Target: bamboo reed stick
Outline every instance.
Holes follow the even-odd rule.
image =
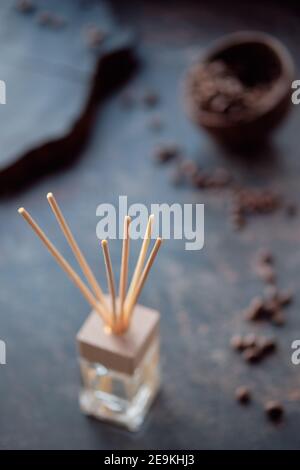
[[[89,289],[57,249],[47,237],[43,231],[30,215],[24,208],[21,208],[17,211],[19,212],[41,240],[63,270],[64,270],[74,283],[81,292],[88,302],[96,311],[101,317],[104,322],[111,326],[110,320],[102,306]]]
[[[119,319],[118,319],[121,329],[122,325],[124,313],[123,314],[124,307],[124,303],[126,295],[127,282],[128,278],[128,270],[129,248],[130,239],[129,234],[129,227],[131,222],[131,218],[127,215],[124,220],[123,238],[122,255],[120,275],[119,292]]]
[[[47,199],[60,227],[76,258],[82,270],[82,271],[93,290],[96,296],[106,309],[107,309],[105,298],[103,292],[92,271],[87,261],[79,247],[70,228],[67,223],[57,202],[53,194],[48,192]]]
[[[135,306],[148,276],[157,254],[160,248],[162,242],[162,238],[157,238],[151,253],[150,254],[146,264],[135,289],[130,299],[129,300],[125,315],[125,324],[127,328],[128,326]]]
[[[102,240],[101,244],[105,263],[106,269],[107,280],[111,298],[112,310],[112,319],[113,329],[117,328],[116,327],[117,320],[116,311],[116,293],[114,277],[112,267],[111,261],[108,244],[107,240]]]
[[[144,264],[147,252],[151,239],[152,230],[153,226],[154,215],[150,215],[146,229],[142,245],[138,259],[130,285],[126,298],[125,303],[125,311],[130,301],[130,299],[135,289],[143,269]]]

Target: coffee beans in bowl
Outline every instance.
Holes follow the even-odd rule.
[[[253,32],[243,32],[230,35],[221,39],[208,49],[204,57],[189,70],[186,80],[186,97],[187,111],[192,120],[222,142],[233,145],[248,145],[265,139],[274,128],[280,123],[288,111],[291,101],[291,88],[294,66],[289,53],[279,41],[272,37],[263,33]]]

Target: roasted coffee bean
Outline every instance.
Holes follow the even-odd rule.
[[[251,394],[249,388],[245,386],[240,386],[235,390],[235,394],[236,400],[242,404],[248,404],[251,400]]]
[[[279,310],[280,311],[275,312],[273,316],[272,317],[272,323],[273,323],[277,326],[283,326],[285,323],[285,318],[283,312]]]
[[[253,320],[251,321],[259,320],[265,317],[266,313],[264,304],[263,299],[262,299],[258,297],[254,297],[250,303],[249,307],[246,309],[245,314],[247,320]]]
[[[17,10],[23,13],[31,13],[36,10],[36,5],[30,0],[19,0],[18,2],[17,0],[16,6]]]
[[[236,213],[238,214],[232,215],[232,222],[235,229],[236,230],[240,230],[246,225],[246,221],[244,216],[242,214]]]
[[[198,172],[193,178],[192,180],[195,187],[196,187],[199,189],[203,189],[207,188],[207,184],[208,180],[207,179],[207,175],[206,175],[202,173]]]
[[[157,105],[159,101],[159,97],[157,93],[153,91],[150,90],[144,93],[143,100],[144,104],[148,107],[153,107]]]
[[[43,11],[38,15],[37,19],[40,25],[45,26],[47,26],[53,28],[59,28],[63,27],[66,23],[66,20],[60,16],[53,13],[47,11]]]
[[[245,189],[239,189],[234,192],[234,203],[238,205],[240,209],[245,213],[250,214],[255,214],[272,212],[280,207],[280,199],[277,193],[270,190],[262,190],[256,189],[249,188]]]
[[[285,295],[281,294],[274,285],[273,295],[264,300],[258,298],[253,299],[249,307],[245,311],[245,315],[246,319],[252,321],[265,320],[269,320],[273,323],[279,326],[285,324],[285,318],[282,311],[282,307],[286,306],[291,301],[292,297],[290,293],[288,293]]]
[[[156,160],[161,163],[165,163],[170,161],[178,157],[179,155],[179,147],[175,144],[166,144],[159,146],[155,151],[154,155]]]
[[[257,345],[257,338],[255,334],[254,333],[250,333],[245,336],[244,336],[243,340],[243,344],[245,348],[249,348],[253,347]]]
[[[86,29],[85,33],[88,46],[91,48],[96,48],[100,46],[104,41],[106,39],[107,33],[98,27],[94,25],[89,25]]]
[[[241,351],[245,349],[243,338],[241,335],[235,335],[231,338],[230,343],[231,346],[234,350]]]
[[[57,15],[52,15],[51,26],[55,28],[61,28],[66,25],[66,21],[65,18],[62,17]]]
[[[197,175],[198,169],[196,164],[191,160],[183,160],[180,164],[180,169],[185,176],[189,178],[191,178]]]
[[[253,363],[253,364],[259,362],[262,358],[262,353],[259,347],[254,346],[244,350],[243,355],[243,357],[246,362]]]
[[[228,186],[231,180],[231,178],[229,173],[225,168],[217,167],[212,173],[209,177],[208,180],[211,187],[218,188],[222,188]]]
[[[43,11],[38,15],[37,20],[39,24],[44,26],[49,25],[51,25],[52,19],[52,13],[51,13],[47,11]]]
[[[222,188],[228,186],[230,180],[230,176],[226,169],[218,168],[211,172],[205,172],[196,167],[196,168],[193,172],[191,177],[191,181],[196,188],[203,189],[217,189]]]
[[[259,346],[264,354],[269,354],[275,351],[277,347],[277,344],[275,339],[273,338],[268,338],[262,337],[259,342]]]
[[[286,213],[288,217],[294,217],[296,216],[298,212],[298,208],[296,204],[294,203],[290,203],[286,205]]]
[[[274,313],[282,307],[288,306],[293,300],[293,294],[292,290],[280,291],[279,290],[276,286],[268,286],[268,288],[266,291],[266,305],[268,305],[269,309],[273,309]]]
[[[293,294],[292,290],[286,290],[288,291],[280,292],[278,295],[278,302],[279,302],[281,306],[286,306],[290,304],[293,300]]]
[[[268,401],[265,405],[265,411],[267,415],[270,420],[275,422],[281,420],[283,416],[284,410],[283,406],[279,401],[271,400],[272,401]]]
[[[276,350],[277,344],[274,338],[258,337],[254,333],[250,333],[244,336],[238,335],[234,335],[231,339],[230,343],[232,348],[237,351],[243,354],[243,359],[250,363],[257,363]]]
[[[265,264],[273,264],[274,260],[274,258],[272,252],[268,250],[264,250],[260,252],[259,255],[258,259],[259,263]]]

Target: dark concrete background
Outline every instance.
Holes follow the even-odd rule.
[[[114,9],[122,23],[138,29],[140,36],[139,51],[144,63],[132,86],[141,91],[151,86],[162,96],[158,109],[166,125],[160,134],[149,130],[149,119],[157,111],[149,111],[139,104],[130,110],[122,108],[120,95],[109,101],[95,129],[89,146],[76,166],[66,172],[44,180],[22,194],[0,203],[0,336],[7,344],[7,365],[0,367],[0,448],[31,449],[152,449],[196,448],[205,449],[276,449],[299,448],[300,411],[299,406],[300,370],[291,364],[291,341],[300,338],[299,298],[287,311],[287,326],[277,329],[268,325],[253,326],[245,323],[240,312],[254,295],[262,292],[262,283],[255,275],[252,258],[260,247],[271,247],[276,256],[280,286],[298,288],[300,267],[300,226],[298,217],[289,221],[281,211],[269,216],[253,218],[243,232],[235,233],[228,221],[228,198],[184,187],[176,188],[170,184],[170,168],[154,165],[151,152],[158,142],[175,141],[183,147],[186,154],[208,169],[220,164],[231,169],[241,182],[276,187],[288,199],[297,201],[299,197],[299,139],[300,113],[296,108],[267,151],[261,153],[257,162],[230,158],[190,124],[184,115],[181,94],[181,80],[187,66],[201,49],[222,34],[242,29],[257,29],[272,33],[284,42],[297,62],[300,41],[299,12],[287,3],[281,5],[269,2],[211,2],[166,2],[162,7],[156,2],[131,2],[127,9],[122,2],[114,2]],[[161,311],[161,330],[163,383],[161,392],[140,432],[136,434],[84,417],[78,407],[79,372],[76,358],[75,335],[89,311],[87,304],[17,214],[20,204],[28,209],[67,257],[72,260],[46,201],[46,193],[50,190],[54,192],[79,242],[100,279],[105,284],[103,262],[95,234],[97,205],[103,202],[117,202],[119,195],[127,194],[130,202],[198,202],[205,203],[205,248],[199,252],[185,252],[183,242],[166,242],[141,298],[142,302]],[[228,346],[232,333],[255,331],[277,335],[280,350],[259,366],[247,366]],[[280,398],[286,406],[286,419],[278,426],[271,425],[264,416],[263,403],[268,398]],[[244,410],[234,400],[234,389],[242,383],[253,388],[254,402]],[[118,264],[121,246],[119,242],[111,242],[113,261]],[[139,243],[132,243],[132,261],[138,252]]]

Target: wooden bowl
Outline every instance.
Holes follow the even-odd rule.
[[[258,32],[238,32],[221,38],[208,48],[199,62],[205,64],[213,61],[220,60],[233,69],[238,65],[243,71],[243,76],[238,77],[242,83],[248,86],[252,84],[272,85],[268,94],[268,99],[258,102],[250,117],[233,123],[226,114],[208,111],[201,109],[192,94],[189,85],[192,74],[197,72],[194,66],[189,71],[186,81],[185,94],[188,114],[193,122],[210,133],[213,137],[225,144],[242,146],[260,142],[266,139],[270,133],[285,117],[291,105],[291,85],[294,75],[294,66],[292,58],[286,48],[276,39],[266,34]]]

